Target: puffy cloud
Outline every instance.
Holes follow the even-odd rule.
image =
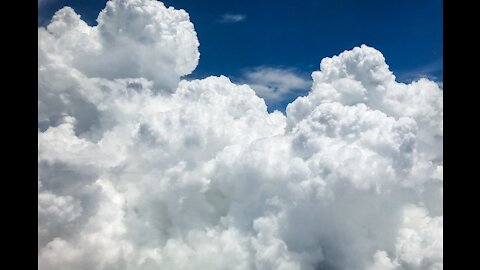
[[[393,270],[398,269],[398,263],[394,262],[392,262],[388,255],[385,251],[377,251],[374,255],[374,264],[367,269],[372,270]]]
[[[90,77],[99,77],[112,79],[119,78],[144,77],[155,82],[159,89],[173,90],[180,77],[191,73],[198,64],[199,55],[198,48],[199,44],[193,25],[189,20],[189,15],[183,10],[176,10],[172,8],[166,8],[164,4],[155,0],[145,1],[117,0],[107,2],[106,6],[99,15],[97,19],[98,25],[93,27],[88,26],[72,8],[66,7],[58,11],[54,16],[50,24],[45,28],[39,28],[39,68],[47,68],[46,64],[58,66],[63,64],[75,69]]]
[[[249,85],[253,89],[254,89],[257,95],[262,98],[268,103],[281,101],[292,95],[298,94],[299,91],[305,91],[311,84],[311,83],[293,70],[268,67],[259,67],[245,72],[243,81]]]
[[[416,268],[427,269],[443,269],[443,216],[435,217],[429,217],[426,209],[414,206],[409,206],[404,210],[403,217],[403,222],[398,234],[396,242],[396,252],[400,260]]]
[[[178,79],[193,69],[198,61],[197,38],[186,12],[164,7],[163,3],[147,0],[111,0],[100,14],[97,27],[87,26],[71,8],[61,9],[46,28],[39,28],[39,66],[38,193],[39,235],[38,258],[39,269],[293,269],[306,270],[329,269],[443,269],[443,90],[435,83],[424,78],[409,84],[397,83],[380,52],[364,45],[323,60],[318,71],[314,72],[311,92],[289,104],[285,115],[277,111],[268,114],[266,103],[249,85],[236,85],[224,76],[187,81]],[[255,80],[282,85],[305,85],[293,77],[284,81],[274,81],[271,69]]]

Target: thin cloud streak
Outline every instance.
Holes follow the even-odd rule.
[[[242,14],[234,14],[226,13],[222,15],[220,20],[218,21],[221,23],[236,23],[242,21],[246,19],[246,15]]]
[[[432,62],[414,69],[405,71],[403,73],[402,71],[398,72],[398,80],[404,82],[409,82],[422,78],[427,78],[433,80],[435,80],[440,79],[436,76],[432,74],[442,70],[443,68],[443,57]]]

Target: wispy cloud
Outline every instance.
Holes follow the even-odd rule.
[[[433,80],[438,80],[439,78],[433,74],[437,73],[442,70],[443,66],[443,58],[439,58],[439,59],[427,64],[411,70],[397,72],[398,76],[397,75],[398,80],[404,82],[408,82],[419,79],[420,78],[427,78]]]
[[[222,15],[220,20],[219,21],[219,22],[224,23],[236,23],[242,21],[246,19],[246,16],[242,14],[232,14],[226,13]]]
[[[50,2],[54,2],[54,0],[38,0],[38,6],[40,6]]]
[[[274,102],[278,102],[283,100],[291,94],[295,92],[308,92],[311,85],[311,81],[297,73],[294,69],[289,69],[266,67],[259,67],[245,71],[243,82],[248,84],[257,94],[259,96],[265,99],[267,103]]]

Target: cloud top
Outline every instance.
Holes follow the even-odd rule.
[[[191,73],[198,64],[199,56],[198,48],[199,44],[193,24],[189,20],[189,15],[183,10],[167,9],[163,3],[151,0],[145,1],[114,0],[108,2],[97,18],[98,25],[94,27],[88,26],[72,8],[66,7],[56,12],[47,28],[39,28],[39,62],[53,60],[59,64],[64,64],[76,69],[87,76],[113,79],[122,78],[143,77],[152,81],[156,84],[156,88],[171,91],[176,87],[180,77]]]

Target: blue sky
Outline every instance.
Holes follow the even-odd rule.
[[[184,9],[189,13],[199,38],[201,55],[198,67],[188,78],[201,78],[211,75],[225,75],[237,82],[244,81],[245,74],[259,67],[289,70],[301,77],[310,80],[310,73],[318,69],[321,58],[336,55],[345,50],[364,44],[374,47],[383,53],[390,67],[399,81],[408,82],[423,76],[439,81],[443,80],[442,56],[443,52],[443,0],[405,0],[401,1],[367,0],[360,1],[346,0],[307,0],[303,1],[285,0],[247,0],[239,1],[217,0],[164,0],[165,5]],[[66,5],[73,7],[89,25],[94,25],[98,12],[104,7],[105,1],[91,0],[44,0],[39,9],[39,25],[45,25],[56,10]],[[269,109],[281,109],[298,95],[305,94],[307,90],[292,92],[283,99],[269,102]]]

